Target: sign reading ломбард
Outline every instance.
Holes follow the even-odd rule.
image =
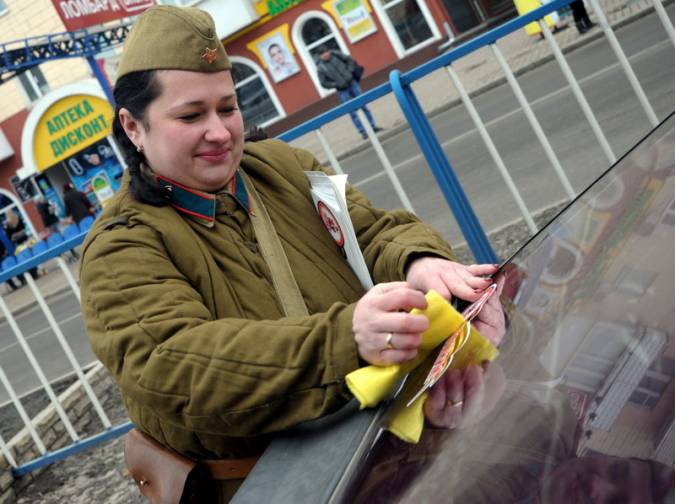
[[[136,16],[155,4],[155,0],[52,0],[54,7],[62,20],[68,31],[72,31],[130,16]]]

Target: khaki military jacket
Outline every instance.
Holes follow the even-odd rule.
[[[272,140],[247,145],[240,167],[251,179],[271,217],[310,314],[305,317],[285,317],[266,264],[259,252],[246,208],[230,196],[221,199],[211,228],[169,206],[157,207],[137,202],[124,186],[96,221],[84,244],[81,265],[81,285],[84,320],[94,352],[117,381],[132,422],[164,444],[184,454],[201,458],[246,457],[261,451],[273,433],[338,410],[350,398],[344,376],[360,366],[352,331],[352,316],[355,303],[365,292],[315,211],[304,172],[322,169],[313,155]],[[367,264],[376,283],[404,279],[406,264],[412,254],[433,254],[452,259],[452,251],[439,235],[405,211],[387,212],[373,208],[364,196],[351,187],[348,191],[349,211]]]

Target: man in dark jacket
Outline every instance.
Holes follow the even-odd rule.
[[[44,196],[39,196],[36,200],[36,207],[45,228],[51,232],[58,231],[59,217],[57,216],[53,206]]]
[[[52,203],[43,196],[39,196],[36,200],[36,208],[42,220],[44,227],[49,231],[49,235],[59,232],[59,227],[60,219],[56,212]],[[79,254],[74,249],[68,250],[69,254],[67,259],[69,262],[73,262],[79,259]]]
[[[338,95],[342,103],[349,101],[362,93],[360,86],[355,78],[354,73],[357,67],[355,60],[348,55],[335,51],[329,50],[325,45],[320,48],[320,58],[317,64],[318,75],[322,86],[328,89],[336,89]],[[356,112],[352,111],[350,115],[353,122],[363,139],[368,138],[365,130]],[[375,132],[380,131],[382,128],[376,126],[375,122],[371,113],[365,105],[362,109]]]
[[[3,234],[2,238],[6,238],[0,241],[0,263],[7,257],[13,254],[13,244],[9,240],[4,233],[4,228],[0,228],[0,234]],[[25,281],[21,275],[19,278],[24,282],[17,285],[14,278],[8,278],[5,283],[10,287],[11,291],[16,290],[25,284]]]
[[[64,188],[63,199],[65,207],[66,215],[70,216],[74,223],[78,223],[87,216],[94,216],[95,213],[92,205],[87,196],[83,193],[76,190],[71,183],[65,183]]]

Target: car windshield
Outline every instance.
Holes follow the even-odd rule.
[[[512,257],[499,273],[506,278],[501,303],[507,316],[507,329],[497,357],[484,377],[480,415],[463,427],[449,430],[426,427],[418,444],[406,443],[381,429],[349,476],[349,484],[338,500],[348,502],[651,502],[661,500],[673,486],[672,464],[675,458],[675,345],[673,334],[675,330],[675,116],[671,115]]]

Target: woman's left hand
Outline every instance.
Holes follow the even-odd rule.
[[[476,301],[482,293],[493,281],[489,278],[485,278],[481,275],[492,275],[497,271],[498,267],[492,264],[476,264],[467,266],[462,264],[438,257],[427,257],[419,257],[410,263],[406,275],[406,282],[412,287],[425,293],[431,289],[433,289],[446,299],[450,300],[455,296],[471,302]]]
[[[442,428],[460,428],[474,424],[492,410],[504,391],[506,382],[504,373],[500,366],[486,363],[482,366],[472,364],[463,370],[451,369],[431,388],[424,406],[425,417],[432,426]]]

